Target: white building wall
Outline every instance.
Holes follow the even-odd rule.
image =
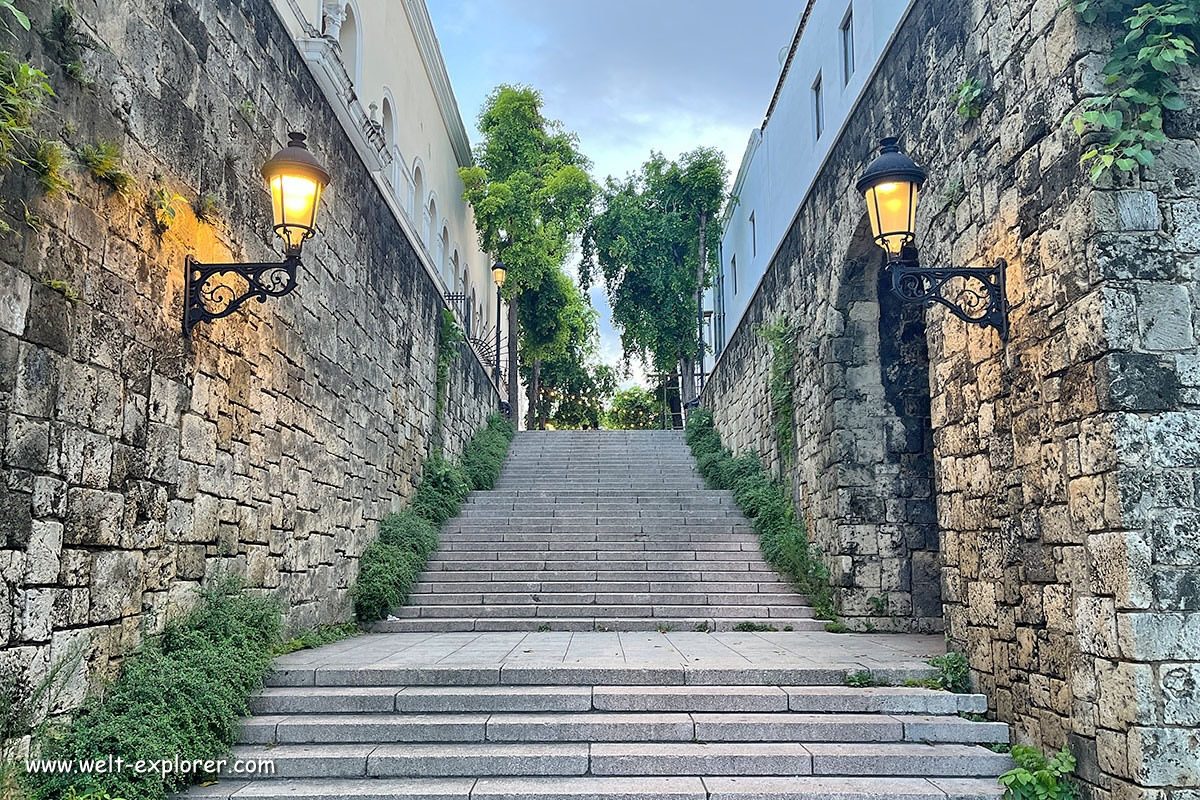
[[[471,207],[462,199],[463,187],[457,168],[472,164],[469,143],[423,0],[273,0],[353,139],[394,199],[394,206],[415,241],[420,243],[427,266],[439,277],[445,293],[476,294],[476,305],[461,321],[471,320],[471,335],[494,337],[497,312],[490,257],[480,249]]]
[[[753,132],[733,188],[736,201],[727,208],[721,240],[721,271],[706,297],[706,309],[715,310],[706,372],[711,371],[715,359],[736,329],[765,272],[833,144],[911,4],[911,0],[812,0],[806,22],[803,9],[797,26],[803,24],[790,64],[782,69],[776,102],[762,128]],[[841,26],[849,13],[852,20],[854,67],[848,81],[844,80]],[[824,125],[817,137],[813,85],[820,75]]]

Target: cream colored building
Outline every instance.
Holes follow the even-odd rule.
[[[494,349],[497,318],[501,319],[504,348],[508,334],[504,311],[498,316],[496,290],[491,273],[492,259],[479,248],[472,209],[462,198],[463,188],[457,168],[473,164],[470,145],[424,0],[273,0],[298,47],[369,168],[375,173],[397,216],[418,248],[427,269],[438,280],[469,335],[480,343],[476,350]],[[489,374],[494,367],[494,356],[486,358]]]

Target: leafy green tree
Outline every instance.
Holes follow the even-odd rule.
[[[536,398],[541,359],[555,356],[566,343],[565,321],[555,318],[556,302],[564,297],[562,265],[570,251],[572,238],[585,229],[597,189],[587,172],[590,162],[579,152],[577,137],[542,114],[542,97],[533,88],[500,84],[487,99],[478,120],[483,139],[475,150],[475,165],[459,169],[465,188],[463,198],[473,206],[481,247],[504,262],[508,272],[501,296],[509,303],[509,330],[520,334],[509,336],[509,397],[515,400],[518,369],[518,339],[530,370],[531,396]]]
[[[602,192],[603,208],[584,234],[581,280],[586,287],[592,280],[591,270],[594,260],[603,276],[627,360],[635,355],[659,373],[681,371],[685,400],[696,396],[695,374],[697,361],[703,357],[702,293],[716,264],[716,249],[708,247],[709,226],[726,199],[728,172],[723,154],[714,148],[697,148],[673,163],[655,151],[639,172],[619,182],[610,176]]]
[[[606,427],[617,429],[655,429],[662,426],[662,403],[660,398],[652,391],[639,386],[634,386],[617,392],[613,397],[606,421]]]
[[[593,353],[596,333],[595,313],[576,284],[558,268],[547,274],[539,287],[526,293],[521,308],[521,350],[526,360],[522,373],[530,393],[529,428],[544,428],[548,409],[543,400],[549,392],[559,388],[556,383],[564,374],[562,364],[573,362],[581,364]]]

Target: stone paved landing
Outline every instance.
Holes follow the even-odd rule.
[[[603,666],[621,663],[633,666],[719,666],[756,668],[834,667],[849,669],[923,669],[928,658],[944,653],[944,637],[894,634],[831,634],[823,632],[701,633],[614,632],[464,633],[385,633],[369,634],[319,648],[285,655],[275,661],[278,671],[329,666],[496,667],[512,664],[568,664],[576,666]]]

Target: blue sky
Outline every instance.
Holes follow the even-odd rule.
[[[788,45],[805,0],[426,0],[461,112],[473,142],[479,138],[474,121],[487,94],[499,83],[527,83],[543,92],[546,116],[559,119],[580,137],[581,150],[594,162],[593,174],[599,182],[609,175],[622,176],[638,168],[653,148],[672,158],[703,144],[724,150],[732,173],[737,171],[750,132],[761,123],[780,71],[780,51]],[[601,317],[601,359],[616,364],[622,353],[603,289],[594,287],[591,298]]]

